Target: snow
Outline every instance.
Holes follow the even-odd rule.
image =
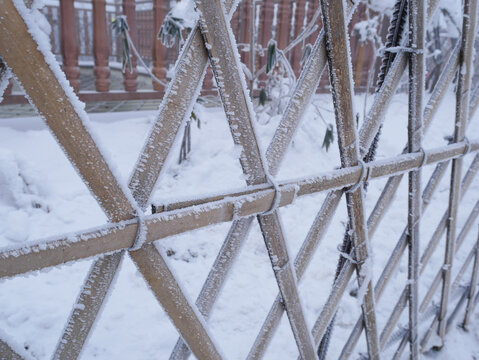
[[[178,18],[183,19],[183,26],[186,28],[194,28],[199,18],[198,14],[195,10],[195,5],[194,0],[183,0],[176,2],[172,7],[170,11],[172,16]]]
[[[107,219],[39,118],[0,120],[0,217],[0,244],[3,248],[27,244],[41,238],[103,225]],[[114,288],[82,354],[82,358],[119,359],[167,358],[177,339],[177,333],[129,259],[125,257]],[[80,261],[43,272],[0,282],[0,328],[36,358],[45,359],[50,357],[92,261]],[[209,321],[211,332],[228,359],[244,359],[278,291],[271,265],[258,225],[254,222],[250,233],[222,291]],[[223,109],[200,107],[198,113],[202,123],[201,129],[192,126],[192,150],[187,161],[180,165],[171,162],[152,197],[156,204],[171,202],[181,197],[197,197],[205,193],[216,193],[245,186],[237,150],[231,138]],[[193,299],[197,296],[228,230],[230,224],[220,224],[162,240],[157,244],[180,279],[188,296]],[[154,118],[154,112],[103,114],[91,116],[91,127],[105,148],[112,154],[111,161],[119,170],[120,177],[127,180]],[[331,286],[347,216],[343,199],[328,231],[298,286],[309,324],[313,323],[321,310]],[[333,169],[340,163],[336,142],[327,153],[320,146],[324,125],[312,107],[307,110],[304,122],[296,133],[277,178],[283,180],[313,175]],[[373,264],[372,275],[375,282],[407,221],[407,182],[403,180],[395,200],[372,239]],[[290,255],[295,256],[325,196],[321,193],[296,199],[293,205],[279,209]],[[407,140],[407,95],[399,95],[394,98],[387,113],[377,159],[399,154]],[[445,348],[434,356],[439,359],[470,358],[479,350],[479,310],[475,309],[468,334],[455,327],[448,336]],[[340,305],[329,355],[336,358],[360,313],[357,299],[347,294],[358,286],[353,278]],[[443,137],[453,132],[454,95],[450,92],[422,145],[427,149],[447,144]],[[447,204],[449,176],[447,172],[434,196],[421,224],[421,252],[425,246]],[[394,277],[395,283],[389,284],[377,306],[379,325],[381,329],[407,281],[407,260],[404,256]],[[286,316],[284,316],[266,355],[267,359],[296,358],[297,351]],[[435,252],[421,279],[419,290],[422,297],[435,272],[443,265],[443,249]],[[458,221],[461,228],[479,194],[479,183],[475,180],[460,207]],[[256,129],[262,145],[268,144],[280,119],[278,115],[268,122],[259,120]],[[453,277],[477,238],[477,229],[474,225],[454,262]],[[386,180],[372,180],[365,200],[367,214],[371,211]],[[319,95],[313,99],[328,122],[334,122],[330,95]],[[479,129],[477,114],[468,131],[472,139]],[[428,179],[434,167],[423,167],[423,186]],[[365,341],[361,340],[355,351],[366,352]],[[386,349],[385,358],[389,358],[397,343]],[[464,161],[467,168],[474,155],[466,155]],[[403,313],[400,324],[407,325],[407,312]],[[363,104],[362,97],[357,96],[356,105]],[[462,283],[471,278],[468,270]],[[180,152],[177,144],[172,154]],[[429,323],[430,317],[420,320]]]

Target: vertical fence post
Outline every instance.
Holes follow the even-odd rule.
[[[301,33],[304,28],[303,23],[305,15],[305,8],[306,0],[298,0],[297,3],[295,17],[295,27],[294,32],[293,39],[297,37]],[[302,55],[302,46],[298,45],[291,51],[291,66],[296,75],[298,75],[300,67],[300,62]]]
[[[154,26],[153,37],[153,46],[152,50],[153,68],[152,72],[157,78],[161,80],[165,80],[166,78],[165,60],[166,50],[165,46],[163,46],[161,42],[157,37],[161,27],[163,20],[166,15],[166,6],[164,1],[160,0],[153,0],[153,22]],[[153,88],[158,91],[165,90],[163,86],[157,82],[153,81]]]
[[[106,4],[105,0],[92,0],[93,6],[93,40],[94,62],[95,87],[98,92],[106,92],[109,90],[110,82],[109,78],[110,74],[109,63],[109,56],[110,52],[109,48],[106,23]]]
[[[74,0],[64,0],[60,2],[60,40],[63,66],[62,68],[75,92],[79,92],[80,82],[79,78],[80,76],[80,69],[78,65],[79,48],[78,44],[76,24],[74,13]]]
[[[467,303],[466,307],[466,311],[463,323],[463,329],[467,329],[470,320],[470,316],[473,310],[474,306],[474,298],[477,281],[479,269],[479,231],[478,233],[478,237],[475,248],[474,263],[472,272],[471,277],[471,281],[469,286]]]
[[[411,50],[409,61],[409,103],[408,126],[408,153],[419,152],[422,148],[423,118],[423,95],[425,79],[425,59],[424,55],[425,39],[425,0],[410,0],[409,5],[409,46]],[[409,329],[410,359],[415,360],[419,359],[418,334],[418,292],[419,270],[419,241],[420,237],[419,230],[421,211],[421,168],[408,173],[408,230],[407,234],[408,246],[408,292],[409,314]]]
[[[256,0],[251,0],[250,7],[250,12],[249,35],[249,66],[251,74],[251,79],[249,79],[249,84],[250,98],[253,99],[254,78],[255,68],[255,57],[256,53],[255,44],[257,38],[255,25],[256,11],[255,7],[256,5]]]
[[[129,25],[129,33],[132,41],[135,46],[137,46],[137,32],[136,13],[136,9],[135,0],[123,0],[122,3],[123,13],[126,17]],[[135,55],[131,52],[131,61],[132,69],[131,73],[128,65],[123,75],[124,79],[123,83],[126,91],[135,92],[138,86],[137,76],[138,78],[137,65],[137,60]]]
[[[342,1],[335,1],[321,0],[322,17],[326,40],[326,50],[334,107],[342,167],[362,165],[364,174],[366,170],[361,158],[355,121],[353,101],[354,91],[352,82],[350,49],[345,17],[347,16],[344,10]],[[347,210],[352,232],[352,236],[359,289],[357,298],[361,300],[361,304],[366,333],[366,337],[369,359],[374,360],[380,360],[380,355],[376,316],[374,290],[372,284],[373,272],[373,265],[370,256],[370,246],[365,218],[364,199],[364,189],[362,185],[363,175],[361,175],[357,184],[346,191]]]
[[[268,41],[272,38],[272,27],[274,15],[274,2],[271,0],[265,0],[262,5],[262,9],[261,13],[263,18],[262,20],[263,24],[263,28],[261,32],[262,34],[262,44],[267,45]],[[259,41],[259,36],[258,39]]]
[[[243,0],[240,5],[241,15],[240,22],[241,26],[240,31],[237,35],[237,39],[238,43],[245,44],[249,43],[250,27],[250,23],[253,22],[254,24],[254,19],[251,18],[250,5],[255,0]],[[248,62],[249,55],[246,54],[245,51],[240,51],[241,61],[245,64],[249,63]]]
[[[456,112],[453,142],[459,142],[464,141],[466,120],[469,114],[470,90],[473,70],[472,65],[477,14],[477,0],[466,0],[464,3],[464,10],[461,45],[459,71],[456,95]],[[451,177],[446,238],[446,247],[444,264],[443,269],[443,278],[439,316],[438,334],[443,342],[446,333],[448,300],[450,295],[451,271],[455,251],[456,233],[456,221],[458,210],[458,204],[460,193],[461,174],[462,168],[462,158],[452,159]]]
[[[278,22],[279,26],[278,47],[278,48],[283,49],[288,45],[289,33],[289,29],[291,21],[291,4],[289,0],[283,0],[279,5],[279,14],[278,16],[279,20]]]

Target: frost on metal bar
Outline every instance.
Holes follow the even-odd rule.
[[[321,5],[326,38],[326,49],[328,60],[330,79],[332,90],[342,167],[357,165],[361,161],[355,125],[353,105],[353,88],[350,53],[346,29],[343,6],[341,1],[331,4],[325,0],[321,0]],[[358,297],[362,302],[363,315],[366,331],[366,335],[369,359],[380,359],[379,349],[374,294],[372,283],[372,263],[369,257],[370,247],[365,219],[363,199],[363,188],[359,182],[359,186],[353,186],[346,194],[347,206],[350,224],[353,232],[352,237],[355,249],[354,254],[357,264],[358,282],[359,286]]]
[[[477,0],[464,0],[464,10],[461,46],[461,53],[458,76],[458,82],[456,92],[456,114],[453,139],[454,142],[464,141],[466,122],[469,116],[469,108],[472,74],[472,65],[477,14]],[[454,248],[456,239],[456,220],[458,209],[458,202],[460,195],[460,189],[462,162],[462,158],[452,160],[451,181],[449,200],[448,225],[446,235],[446,251],[444,263],[443,285],[442,288],[438,332],[442,342],[444,340],[446,325],[446,315],[449,296],[451,273],[451,269],[455,252]]]
[[[409,19],[409,47],[413,50],[409,55],[409,102],[408,125],[408,150],[410,154],[422,150],[423,117],[423,95],[425,83],[425,35],[426,29],[425,0],[410,0],[408,5]],[[407,227],[408,257],[408,290],[409,318],[409,329],[410,359],[415,360],[419,359],[418,336],[418,293],[419,271],[419,242],[420,236],[419,231],[421,212],[421,168],[414,171],[409,172],[408,191],[408,223]]]
[[[39,113],[45,120],[63,149],[111,221],[126,220],[136,216],[134,207],[111,171],[86,126],[88,117],[79,106],[74,106],[78,101],[70,88],[66,85],[58,64],[52,58],[52,53],[37,44],[43,43],[38,39],[34,39],[29,35],[25,24],[11,1],[1,1],[1,16],[10,21],[2,21],[2,36],[0,42],[3,58],[10,66],[17,77],[23,84],[31,100],[36,106]],[[87,292],[83,290],[77,302],[84,306],[76,306],[68,323],[54,357],[61,358],[67,357],[75,358],[80,352],[110,285],[120,261],[121,252],[97,261],[91,271],[86,284],[89,293],[97,296],[81,297]],[[8,38],[12,39],[15,35],[24,34],[23,48],[12,45]],[[21,53],[30,53],[31,57],[23,57]],[[31,60],[36,64],[35,68],[30,65]],[[31,29],[34,35],[35,29]]]
[[[0,45],[3,59],[7,64],[22,84],[30,100],[49,127],[66,155],[106,214],[110,221],[116,222],[132,218],[135,214],[134,208],[125,192],[110,169],[87,127],[88,121],[87,115],[79,104],[76,96],[73,92],[59,66],[50,50],[39,45],[43,43],[42,32],[32,28],[32,36],[28,31],[26,24],[11,1],[1,0],[0,5],[1,28]],[[74,344],[66,340],[73,348],[68,347],[67,352],[79,354],[84,342],[79,337]],[[74,314],[84,319],[91,315],[83,312],[79,307]],[[21,36],[23,40],[18,44],[10,40]],[[28,17],[24,20],[28,22],[30,27],[36,26]],[[85,305],[88,313],[90,303],[86,300]],[[82,327],[88,333],[90,326],[86,325]],[[28,10],[24,8],[20,10],[28,16]],[[69,335],[76,337],[75,331],[70,331]],[[101,286],[102,290],[106,292],[109,288]]]
[[[199,359],[223,359],[216,345],[207,330],[201,314],[197,310],[188,300],[164,259],[153,244],[148,244],[138,250],[130,252],[130,256],[134,261],[155,296],[161,304],[172,321],[195,356]]]
[[[205,319],[208,319],[213,307],[215,301],[219,294],[226,279],[227,275],[245,240],[254,217],[249,217],[242,219],[234,220],[227,236],[217,256],[205,282],[197,298],[196,302],[199,312],[203,315]],[[182,337],[179,337],[171,354],[170,360],[177,359],[186,359],[192,353],[184,341]]]
[[[233,34],[227,23],[220,1],[196,1],[197,6],[200,12],[200,22],[203,35],[208,48],[212,67],[229,124],[234,142],[241,147],[241,153],[239,159],[244,173],[247,177],[247,183],[253,185],[271,182],[263,156],[260,152],[253,124],[254,114],[251,101],[247,94],[246,83],[241,68]],[[307,326],[295,280],[294,270],[289,258],[283,233],[277,212],[273,209],[269,215],[259,215],[258,219],[270,257],[276,279],[281,292],[291,326],[300,354],[307,359],[315,359],[316,357],[310,332]]]
[[[0,355],[2,359],[15,360],[24,360],[29,358],[30,357],[25,357],[19,354],[18,350],[9,345],[10,344],[4,341],[5,340],[0,339]]]
[[[300,279],[327,228],[344,192],[343,188],[364,182],[362,168],[357,161],[370,146],[407,63],[407,54],[399,54],[361,129],[358,148],[354,129],[341,127],[349,117],[347,75],[333,77],[336,105],[346,116],[338,116],[342,161],[347,163],[345,168],[307,178],[276,184],[270,176],[276,173],[282,158],[316,87],[326,62],[325,35],[318,36],[313,53],[304,69],[265,159],[259,150],[252,122],[252,112],[230,31],[214,31],[205,33],[235,143],[243,147],[241,162],[250,186],[237,192],[170,204],[161,213],[142,218],[136,213],[127,189],[121,189],[87,128],[83,128],[85,118],[69,88],[63,87],[63,78],[55,61],[40,48],[40,64],[47,70],[53,70],[58,92],[65,94],[63,105],[71,105],[72,112],[64,129],[53,122],[49,124],[67,154],[73,157],[79,142],[91,149],[100,162],[91,174],[80,168],[85,159],[70,159],[83,178],[91,184],[91,190],[114,224],[107,224],[99,228],[14,249],[3,250],[0,254],[0,276],[5,277],[93,256],[114,253],[97,260],[77,301],[71,317],[54,358],[75,358],[78,354],[114,277],[124,249],[129,249],[137,240],[140,220],[146,233],[144,247],[130,254],[187,344],[180,340],[172,358],[186,358],[190,349],[199,358],[222,358],[203,321],[208,315],[246,235],[254,216],[258,217],[273,264],[280,291],[248,358],[261,358],[284,311],[283,298],[302,358],[315,358],[313,343],[305,323],[295,279]],[[165,96],[156,122],[152,129],[130,181],[135,199],[142,209],[146,206],[182,122],[189,113],[199,90],[207,64],[207,50],[197,26],[187,42],[177,65],[177,72]],[[212,224],[235,220],[197,301],[198,309],[186,299],[180,285],[170,272],[165,260],[151,244],[155,240]],[[262,215],[273,208],[291,204],[295,197],[331,189],[292,266],[290,262],[277,214]],[[369,179],[391,176],[368,221],[368,232],[371,237],[388,207],[404,173],[421,168],[423,155],[413,138],[410,153],[369,163],[366,170]],[[320,340],[337,307],[356,265],[347,262],[313,330],[315,344]],[[374,316],[374,298],[378,299],[406,247],[404,233],[373,291],[366,271],[359,271],[367,297],[364,305]],[[429,124],[454,73],[460,54],[456,45],[424,112],[425,127]],[[361,200],[357,190],[347,194],[350,217],[354,218],[360,244],[366,244],[354,256],[361,261],[367,258],[367,237]],[[460,157],[465,150],[478,151],[479,141],[466,142],[456,138],[454,144],[427,151],[425,165]],[[228,30],[225,13],[230,13],[233,1],[225,2],[226,12],[219,1],[199,4],[210,11],[203,31],[216,26]],[[419,273],[423,270],[447,225],[448,214],[444,215],[423,255]],[[44,99],[38,94],[48,86],[49,74],[40,83],[31,75],[18,77],[33,95],[32,100]],[[446,162],[439,164],[423,194],[423,209],[427,204],[438,184],[432,180],[440,179],[447,166]],[[9,66],[32,43],[22,44],[20,50],[2,47],[2,33],[0,37],[1,55]],[[379,352],[371,352],[371,348],[377,347],[377,329],[366,317],[367,338],[370,357],[374,358]],[[340,37],[345,36],[345,14],[335,8],[325,22],[342,23]],[[477,204],[457,240],[455,253],[479,212]],[[387,327],[393,327],[407,302],[404,291]],[[333,68],[349,70],[346,62],[330,50]],[[446,323],[446,332],[467,298],[466,291]],[[420,313],[440,282],[440,272],[420,307]],[[0,0],[0,13],[12,11],[18,15],[10,1]],[[461,198],[475,175],[469,171],[462,183]],[[460,271],[461,276],[474,257],[472,251]],[[48,115],[42,102],[39,107],[48,122],[57,109]],[[463,109],[474,109],[477,105],[477,96],[470,107],[462,100]],[[436,0],[429,2],[429,19],[437,4]],[[420,106],[410,106],[416,112],[414,121],[421,116]],[[1,22],[0,27],[19,27],[12,22]],[[342,38],[336,43],[328,43],[331,48],[347,42]],[[358,336],[363,326],[361,322],[352,332]],[[114,181],[106,184],[112,193],[106,193],[103,187],[108,178]],[[478,296],[472,301],[473,290],[469,295],[469,304],[476,304]],[[477,171],[478,155],[470,166]],[[68,131],[72,131],[75,141],[70,144]],[[380,348],[390,335],[386,335],[381,337]],[[352,13],[351,4],[347,1],[347,15]],[[353,144],[353,150],[344,148],[346,142]],[[399,349],[404,348],[408,342],[404,337]],[[371,331],[376,333],[375,345],[371,340]],[[458,287],[458,276],[450,289]],[[412,88],[409,96],[419,95]],[[461,54],[465,56],[469,62],[472,54]],[[277,204],[275,198],[279,193],[281,200]],[[420,198],[415,190],[414,201]],[[412,320],[410,329],[417,328]],[[227,42],[215,45],[215,40]]]
[[[391,279],[393,273],[398,265],[407,245],[406,239],[407,227],[406,227],[387,262],[385,267],[376,284],[375,289],[376,301],[380,299],[388,280]],[[390,317],[380,336],[380,347],[383,348],[387,341],[390,334],[401,314],[407,304],[407,293],[405,289],[398,300]],[[421,262],[420,275],[424,270],[430,256],[445,229],[447,211],[443,217],[432,237],[421,258]],[[440,167],[444,163],[440,163],[433,173],[423,193],[423,198],[422,211],[425,211],[434,192],[428,189],[432,188],[432,184],[438,184],[440,179],[446,170],[446,166]],[[351,354],[358,340],[363,327],[362,317],[360,317],[342,351],[339,359],[347,359]],[[461,199],[464,197],[469,187],[479,170],[479,156],[476,156],[463,179],[461,187]],[[462,239],[477,215],[474,209],[458,239]],[[424,312],[423,302],[419,309],[420,314]],[[408,338],[407,333],[404,337],[406,342]],[[439,286],[439,277],[437,284]]]
[[[317,88],[323,72],[327,63],[325,48],[324,30],[322,30],[316,40],[311,53],[302,71],[295,89],[288,103],[284,113],[266,153],[269,169],[272,175],[276,175],[279,169],[279,167],[288,147],[292,140],[295,132]],[[358,2],[346,1],[348,18],[349,20],[357,6]]]
[[[13,276],[77,260],[114,252],[130,248],[134,244],[137,232],[138,219],[104,225],[98,228],[90,229],[71,234],[64,234],[57,237],[38,241],[32,244],[3,249],[0,253],[0,278]],[[265,187],[249,188],[242,192],[229,193],[169,205],[172,209],[168,211],[143,217],[146,235],[145,244],[161,239],[210,225],[259,214],[268,211],[274,203],[275,189],[270,185]],[[279,207],[291,204],[296,196],[303,196],[320,192],[337,189],[329,194],[318,215],[308,236],[309,242],[305,242],[297,258],[298,273],[304,271],[312,254],[307,251],[314,250],[318,240],[314,236],[321,236],[321,229],[327,227],[331,214],[327,211],[337,207],[336,201],[343,192],[342,188],[356,184],[361,179],[361,165],[348,168],[335,170],[322,174],[297,180],[279,182],[278,187],[281,193]],[[388,159],[368,163],[370,180],[387,176],[399,175],[419,167],[422,163],[423,153],[401,155]],[[460,156],[467,148],[467,143],[458,143],[431,150],[426,150],[427,164],[442,162]],[[479,139],[470,140],[470,152],[479,152]],[[479,161],[472,162],[477,165]]]
[[[141,152],[130,180],[130,187],[137,202],[143,208],[147,205],[160,173],[183,121],[188,117],[199,94],[208,63],[208,55],[198,26],[196,26],[190,34],[183,48],[180,56],[176,64],[175,74],[170,82],[160,105],[159,112]],[[226,10],[230,17],[235,0],[226,0],[224,4]]]
[[[298,280],[300,280],[302,275],[324,234],[339,203],[343,192],[340,190],[332,192],[328,195],[297,255],[295,263]],[[424,112],[424,131],[427,131],[448,87],[454,76],[458,60],[460,44],[457,44],[450,56],[429,100]],[[256,359],[261,357],[272,337],[274,330],[278,325],[283,311],[282,304],[278,295],[265,320],[257,338],[248,356],[248,359]],[[368,231],[371,237],[393,199],[403,175],[404,174],[400,174],[389,179],[368,220]],[[274,159],[275,152],[270,150],[274,147],[272,142],[266,155],[272,156],[271,161],[268,156],[270,166],[275,164]],[[280,123],[288,122],[288,109]],[[474,107],[471,111],[471,117],[477,106],[477,101]],[[374,104],[370,113],[374,113]],[[438,165],[440,168],[445,170],[444,166]],[[364,148],[370,148],[368,143]],[[431,184],[438,184],[435,180]],[[370,117],[369,121],[375,121]],[[300,86],[298,83],[297,90]],[[362,320],[361,323],[360,321],[362,331]],[[357,335],[359,339],[359,332]]]
[[[467,296],[467,300],[466,311],[464,319],[462,325],[464,329],[467,329],[470,321],[470,317],[472,313],[474,304],[474,296],[477,283],[478,276],[479,270],[479,230],[478,232],[478,239],[475,246],[474,255],[474,261],[473,270],[472,270],[470,283]]]

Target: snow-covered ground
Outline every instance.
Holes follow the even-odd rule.
[[[0,247],[18,246],[34,240],[104,224],[106,218],[40,119],[0,119]],[[37,359],[46,359],[51,356],[92,260],[85,260],[41,272],[0,281],[0,336],[10,339]],[[82,354],[82,359],[167,359],[178,334],[126,255],[110,295]],[[243,359],[247,354],[278,291],[267,253],[258,227],[255,223],[224,288],[209,322],[213,335],[227,359]],[[222,108],[197,107],[202,129],[192,126],[192,150],[187,161],[178,166],[179,147],[175,148],[154,195],[154,203],[244,187],[244,180]],[[317,113],[317,108],[328,123],[334,123],[331,95],[318,95],[297,132],[277,179],[291,179],[327,171],[339,167],[339,154],[336,141],[326,153],[321,146],[326,126]],[[168,258],[191,298],[197,295],[231,224],[220,224],[158,241],[156,245]],[[126,184],[150,125],[154,120],[155,112],[90,114],[93,129]],[[327,298],[333,279],[347,218],[343,201],[300,284],[300,291],[308,322],[312,326]],[[392,205],[372,240],[375,281],[378,277],[407,222],[407,183],[404,178]],[[326,195],[322,193],[300,198],[292,205],[280,210],[291,258],[295,256]],[[399,154],[407,140],[407,95],[399,94],[394,99],[386,117],[377,159]],[[427,358],[448,359],[475,359],[479,352],[479,310],[475,309],[469,333],[454,327],[441,352],[425,354]],[[341,303],[329,353],[331,360],[337,357],[360,313],[359,301],[348,293],[357,286],[354,278]],[[424,141],[424,149],[446,145],[443,137],[453,132],[455,97],[451,89]],[[425,246],[447,207],[449,171],[442,181],[421,222],[421,250]],[[377,306],[379,327],[381,330],[407,280],[407,256],[405,256]],[[296,359],[297,351],[286,316],[284,316],[267,354],[266,359]],[[421,279],[420,291],[423,295],[444,260],[444,238]],[[458,224],[460,229],[479,197],[479,182],[476,178],[460,206]],[[263,149],[267,146],[279,121],[278,115],[270,120],[258,119],[257,128]],[[477,228],[475,224],[455,260],[454,275],[477,239]],[[366,199],[367,213],[371,211],[386,181],[380,179],[371,182]],[[479,132],[479,116],[475,116],[469,128],[470,138]],[[383,358],[388,359],[398,345],[396,341],[386,348]],[[435,166],[426,166],[423,171],[424,186]],[[355,350],[366,353],[364,334]],[[421,332],[430,325],[431,316],[421,320]],[[357,109],[362,114],[363,97],[356,97]],[[400,320],[401,326],[407,325],[407,310]],[[466,155],[464,165],[468,167],[474,155]],[[470,274],[468,270],[462,284],[469,282]],[[453,306],[458,298],[453,296]]]

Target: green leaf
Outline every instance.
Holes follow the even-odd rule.
[[[271,39],[268,44],[267,58],[266,69],[266,73],[268,73],[276,66],[277,62],[277,44],[275,40]]]
[[[329,124],[326,131],[323,142],[322,146],[323,148],[325,147],[327,152],[329,150],[329,146],[334,142],[333,124]]]
[[[311,44],[307,44],[304,49],[301,60],[300,59],[300,64],[301,64],[307,60],[311,54],[312,50],[312,46]]]
[[[190,117],[190,119],[196,121],[197,125],[197,126],[200,130],[201,126],[201,121],[199,117],[198,117],[194,111],[192,111]]]
[[[184,28],[183,23],[183,19],[172,16],[169,12],[164,19],[157,37],[161,40],[162,44],[167,47],[170,48],[174,46],[176,40],[183,41],[182,32]]]
[[[127,21],[126,16],[120,15],[112,21],[112,28],[116,35],[121,38],[122,48],[122,71],[125,72],[127,65],[131,74],[132,68],[130,48],[127,35],[129,30],[129,27]]]
[[[263,106],[264,106],[267,100],[267,94],[264,88],[261,88],[261,90],[259,96],[259,104]]]

